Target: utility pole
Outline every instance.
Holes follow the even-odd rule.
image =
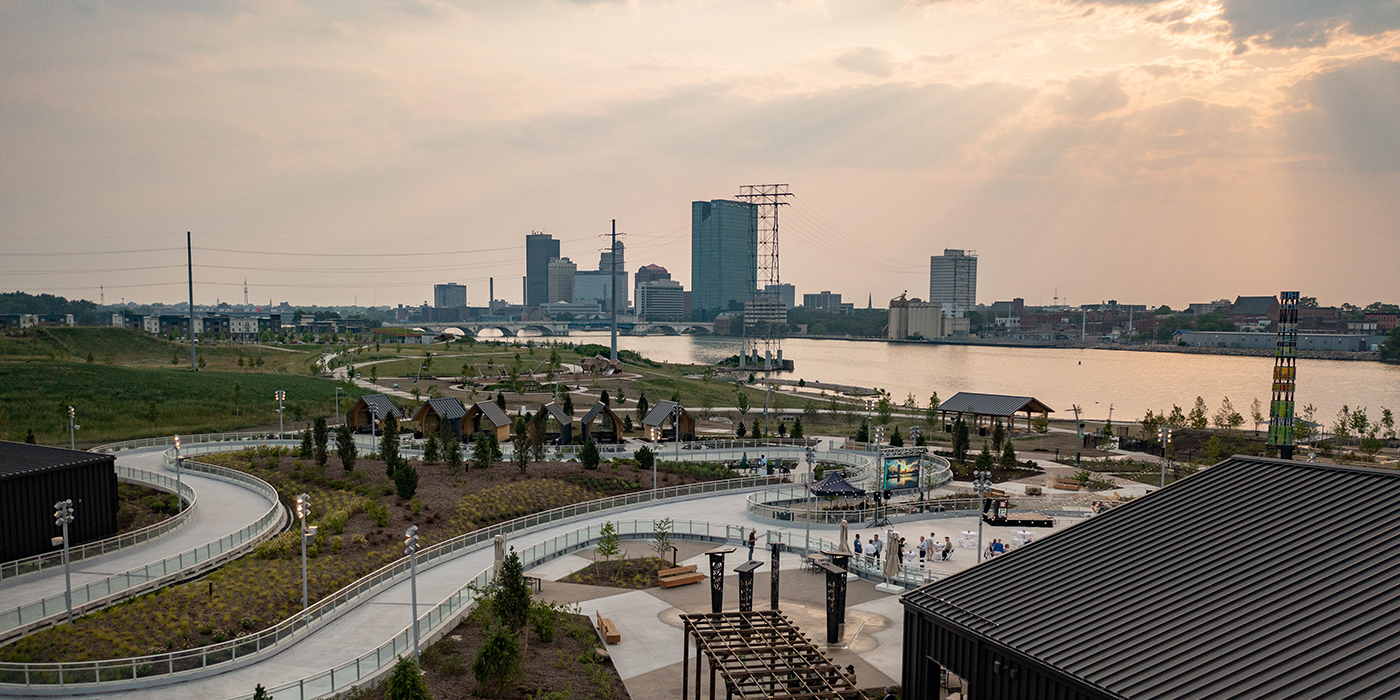
[[[193,292],[192,257],[191,232],[187,231],[187,261],[189,304],[189,318],[188,323],[189,327],[190,353],[191,371],[197,371],[196,362],[195,333],[195,312]]]
[[[612,219],[612,224],[610,256],[611,294],[611,351],[610,358],[613,362],[618,360],[617,335],[618,330],[617,321],[617,241],[616,220]]]
[[[985,508],[985,493],[992,485],[990,471],[974,471],[973,488],[979,495],[978,526],[978,540],[977,553],[975,561],[980,561],[983,554],[982,544],[983,540],[983,527]]]
[[[781,302],[779,267],[778,208],[789,205],[785,198],[793,196],[787,184],[742,185],[736,198],[753,206],[756,211],[754,239],[756,244],[757,278],[751,287],[766,293],[770,290]],[[776,360],[778,369],[782,367],[781,338],[773,335],[772,320],[765,320],[766,329],[761,339],[755,338],[755,344],[762,342],[765,369],[772,369],[771,361]],[[747,337],[741,355],[749,350]],[[746,317],[745,328],[750,324]]]

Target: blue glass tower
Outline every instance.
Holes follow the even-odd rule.
[[[752,300],[756,286],[757,268],[757,211],[749,203],[725,200],[692,202],[692,313],[696,320],[711,320],[716,313],[734,308],[741,310],[744,303]]]

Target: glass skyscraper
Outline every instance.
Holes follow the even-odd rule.
[[[523,303],[527,306],[537,306],[549,301],[549,262],[560,257],[560,243],[550,235],[540,232],[533,232],[526,237],[526,297]]]
[[[757,210],[749,203],[725,200],[692,202],[692,312],[696,320],[709,320],[717,313],[731,308],[742,309],[743,304],[752,300],[756,288],[757,266]]]

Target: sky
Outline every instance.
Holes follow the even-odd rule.
[[[690,202],[733,197],[743,184],[786,183],[794,194],[779,214],[780,276],[800,294],[831,290],[858,302],[928,294],[928,258],[952,247],[978,251],[980,302],[1184,304],[1295,289],[1329,304],[1400,300],[1400,0],[578,0],[385,1],[125,0],[38,3],[2,0],[0,18],[0,288],[116,302],[178,302],[186,299],[185,232],[192,232],[196,304],[242,303],[245,278],[252,303],[417,305],[432,300],[432,283],[465,283],[470,305],[484,305],[492,276],[497,298],[520,302],[526,233],[551,232],[580,269],[594,269],[613,219],[624,236],[628,270],[659,263],[690,288]]]

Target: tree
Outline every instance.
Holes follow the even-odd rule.
[[[531,456],[534,461],[543,461],[545,457],[545,420],[543,415],[537,415],[536,419],[528,422],[528,434]]]
[[[1339,446],[1347,444],[1350,439],[1351,413],[1349,407],[1345,405],[1339,411],[1333,426],[1333,431],[1335,440]]]
[[[436,433],[430,433],[427,438],[424,445],[424,451],[422,460],[424,464],[433,464],[438,462],[441,458],[441,452],[442,450],[439,438]]]
[[[993,453],[989,442],[984,440],[984,445],[976,460],[975,465],[978,470],[989,471],[996,465],[997,460]]]
[[[805,437],[802,419],[800,416],[794,419],[792,430],[790,432],[792,439],[801,439]]]
[[[1179,428],[1186,425],[1186,418],[1181,408],[1174,404],[1172,410],[1165,418],[1166,425],[1171,428]]]
[[[574,407],[571,395],[567,392],[564,393],[562,404],[562,408],[566,415],[572,416],[574,412]]]
[[[994,422],[992,441],[993,449],[1000,451],[1006,438],[1006,434],[1005,429],[1001,420],[997,418]]]
[[[159,417],[159,405],[157,401],[151,400],[141,414],[143,419],[152,423],[152,436],[154,436],[156,431],[156,423]]]
[[[1234,412],[1233,405],[1228,396],[1222,399],[1221,406],[1213,416],[1212,421],[1217,429],[1225,429],[1229,427],[1230,419],[1230,415]]]
[[[1315,433],[1315,421],[1316,409],[1312,404],[1308,404],[1303,407],[1301,420],[1296,420],[1295,423],[1294,433],[1297,439],[1302,442],[1308,441],[1314,437]]]
[[[926,425],[931,426],[935,425],[938,419],[938,408],[941,402],[936,391],[930,397],[928,406],[925,410],[925,421]]]
[[[301,440],[298,455],[299,458],[305,460],[312,460],[315,456],[315,447],[311,429],[307,428],[302,431]]]
[[[857,428],[855,437],[855,441],[859,443],[867,443],[870,441],[870,437],[868,427],[865,422],[861,422]]]
[[[529,429],[523,417],[514,419],[512,426],[512,441],[514,445],[512,461],[522,475],[526,474],[531,456]]]
[[[243,398],[243,393],[241,383],[235,382],[232,392],[232,401],[235,415],[241,415],[241,405]]]
[[[272,700],[271,696],[261,684],[256,684],[253,696],[253,700]]]
[[[1202,397],[1198,396],[1194,406],[1187,418],[1188,423],[1192,428],[1201,429],[1208,427],[1207,408],[1205,403]]]
[[[489,436],[489,431],[479,431],[475,437],[472,453],[472,462],[473,466],[479,469],[489,468],[493,463],[493,451]]]
[[[644,419],[649,410],[650,406],[649,402],[645,394],[642,392],[636,402],[636,413],[639,419]]]
[[[623,387],[618,387],[615,392],[615,397],[618,403],[620,408],[625,405],[625,397]]]
[[[619,540],[615,526],[610,520],[602,526],[598,543],[595,549],[596,554],[603,556],[606,561],[610,561],[611,557],[619,555],[620,549]]]
[[[608,390],[604,389],[600,395],[600,402],[606,406],[610,406],[611,402]]]
[[[1400,360],[1400,327],[1391,330],[1386,341],[1380,346],[1380,355],[1383,360]]]
[[[1257,435],[1259,431],[1259,426],[1268,420],[1262,411],[1262,403],[1256,396],[1251,405],[1251,416],[1254,426],[1254,433]]]
[[[1396,433],[1395,420],[1391,409],[1382,406],[1382,415],[1380,425],[1383,431],[1383,437],[1389,440],[1397,439]]]
[[[523,628],[527,622],[531,598],[531,589],[524,579],[522,563],[518,554],[513,547],[502,563],[493,584],[490,595],[492,612],[497,620],[510,629],[517,632]]]
[[[970,449],[970,432],[966,423],[960,414],[954,422],[953,431],[952,447],[955,459],[960,463],[966,463],[969,449]]]
[[[329,431],[326,419],[323,417],[317,417],[313,424],[314,454],[316,463],[323,468],[328,460],[328,451]]]
[[[24,442],[27,444],[36,444],[36,439],[33,432],[32,428],[27,430],[26,436]]]
[[[1011,440],[1007,440],[1004,445],[1000,460],[1000,466],[1004,469],[1010,469],[1018,466],[1017,456]]]
[[[499,390],[494,400],[497,404],[503,411],[506,410],[506,399],[503,390]]]
[[[653,520],[653,539],[651,547],[658,557],[664,559],[665,555],[671,550],[672,545],[670,536],[673,529],[673,522],[671,518],[665,518],[664,520]]]
[[[877,404],[877,422],[881,425],[887,425],[892,418],[892,408],[890,400],[887,396],[882,395]]]
[[[336,427],[337,449],[337,455],[345,472],[353,471],[357,456],[357,449],[352,431],[347,424]]]
[[[597,469],[600,462],[600,455],[596,444],[591,437],[585,443],[579,453],[579,459],[585,469]]]
[[[644,445],[635,452],[634,457],[640,467],[645,468],[650,468],[654,465],[655,455],[648,446]]]
[[[1042,413],[1036,416],[1033,420],[1033,428],[1041,437],[1041,449],[1044,450],[1044,438],[1049,432],[1049,423],[1047,415]]]
[[[392,477],[394,482],[396,495],[400,498],[406,500],[412,499],[416,493],[419,477],[416,467],[406,460],[401,460],[394,470]]]
[[[902,447],[904,444],[904,439],[901,433],[898,425],[896,425],[890,436],[889,444],[894,447]]]
[[[380,458],[385,462],[386,474],[392,477],[399,460],[399,424],[395,413],[390,411],[382,421],[382,432],[380,442]]]
[[[1367,415],[1365,407],[1359,407],[1351,414],[1351,429],[1359,440],[1371,434],[1371,425]]]
[[[460,441],[454,438],[445,443],[444,456],[444,461],[454,474],[459,472],[463,465],[463,454]]]
[[[736,387],[735,390],[735,395],[736,407],[738,408],[741,418],[747,415],[751,408],[750,400],[746,393]]]
[[[377,383],[377,379],[378,371],[377,365],[371,365],[370,370],[371,378],[373,383]],[[379,350],[376,346],[376,352]]]
[[[786,423],[780,420],[777,431],[780,438],[787,436],[787,430]]]
[[[497,623],[489,626],[484,639],[472,664],[472,672],[479,685],[475,693],[488,697],[499,696],[511,688],[523,674],[522,659],[518,634],[514,633],[501,624]]]

